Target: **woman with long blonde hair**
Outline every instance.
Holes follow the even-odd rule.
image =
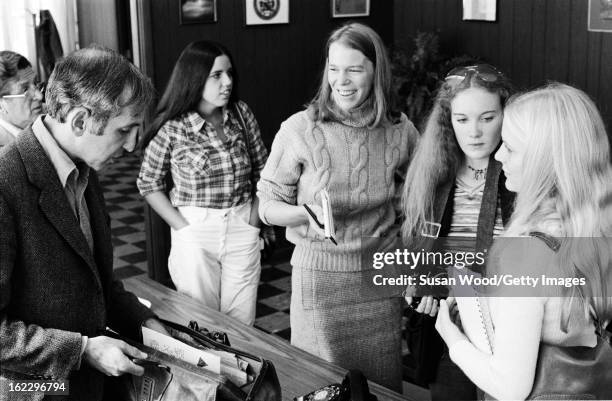
[[[475,346],[449,318],[449,306],[454,300],[441,303],[436,327],[449,348],[451,358],[479,388],[498,399],[524,399],[532,396],[541,382],[534,381],[541,343],[561,347],[579,346],[588,347],[602,346],[606,332],[605,328],[612,318],[612,167],[610,163],[610,144],[600,115],[595,105],[584,92],[569,86],[555,83],[518,97],[508,105],[505,111],[502,133],[503,143],[495,158],[503,164],[507,188],[518,193],[515,210],[505,237],[527,236],[526,240],[505,242],[499,252],[498,269],[505,271],[546,271],[559,277],[584,281],[584,285],[561,286],[553,292],[544,292],[532,297],[490,297],[486,299],[493,329],[492,354]],[[570,396],[612,399],[612,380],[609,376],[590,388],[586,384],[586,370],[583,376],[572,378],[573,385],[553,394],[560,398]],[[582,384],[585,388],[579,395],[573,391]],[[608,363],[612,358],[608,348]]]

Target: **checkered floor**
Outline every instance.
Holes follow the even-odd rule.
[[[146,242],[144,230],[143,201],[138,192],[136,182],[140,164],[139,154],[130,154],[123,157],[100,173],[100,181],[104,189],[107,208],[111,217],[112,239],[114,247],[114,263],[115,275],[122,279],[147,273]],[[289,341],[290,337],[290,325],[289,314],[291,291],[291,267],[289,263],[291,248],[288,243],[283,243],[270,261],[263,263],[257,303],[255,327]],[[407,384],[412,374],[411,360],[403,340],[405,389],[409,385],[409,393],[414,394],[414,387]],[[422,396],[417,397],[425,400],[428,396],[428,391]]]
[[[144,229],[143,201],[138,192],[136,185],[136,179],[140,164],[139,156],[135,154],[130,154],[123,157],[100,173],[100,182],[104,189],[107,208],[111,217],[112,239],[114,247],[114,264],[115,274],[118,278],[123,279],[147,272],[146,243]],[[285,247],[276,252],[272,260],[263,264],[260,284],[258,290],[258,297],[255,326],[264,331],[278,336],[286,340],[290,340],[290,329],[289,314],[291,281],[290,277],[291,269],[289,262],[290,250]]]

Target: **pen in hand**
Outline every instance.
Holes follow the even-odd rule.
[[[318,226],[319,228],[324,229],[324,225],[319,221],[316,215],[313,211],[307,204],[303,204],[303,206],[308,213],[313,219]]]
[[[303,206],[308,213],[309,214],[320,229],[325,229],[325,225],[320,222],[317,217],[313,210],[306,204],[303,204]],[[334,237],[333,236],[327,237],[327,235],[326,238],[330,240],[333,244],[337,246],[338,244]]]

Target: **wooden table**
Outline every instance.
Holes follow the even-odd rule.
[[[191,320],[196,320],[200,325],[214,331],[221,331],[226,332],[233,347],[240,349],[272,361],[276,369],[282,389],[282,396],[284,400],[292,400],[295,396],[303,395],[328,384],[341,382],[346,370],[331,364],[317,357],[290,345],[288,342],[252,327],[247,326],[219,312],[204,306],[196,300],[181,294],[142,275],[123,280],[125,288],[142,298],[149,300],[152,304],[152,308],[161,318],[185,325]],[[379,400],[410,400],[410,399],[376,384],[370,382],[370,391],[376,395]]]

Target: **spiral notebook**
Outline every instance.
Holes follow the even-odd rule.
[[[475,347],[481,351],[491,355],[493,352],[493,327],[488,307],[487,299],[480,296],[476,289],[466,285],[463,285],[453,290],[459,311],[463,331]],[[458,274],[476,274],[468,271],[461,272],[457,269],[453,269],[453,274],[459,283]]]
[[[473,297],[460,297],[456,298],[457,305],[459,310],[463,331],[475,347],[481,351],[491,355],[493,350],[486,327],[486,324],[484,314],[482,310],[482,301],[487,301],[475,296]]]

